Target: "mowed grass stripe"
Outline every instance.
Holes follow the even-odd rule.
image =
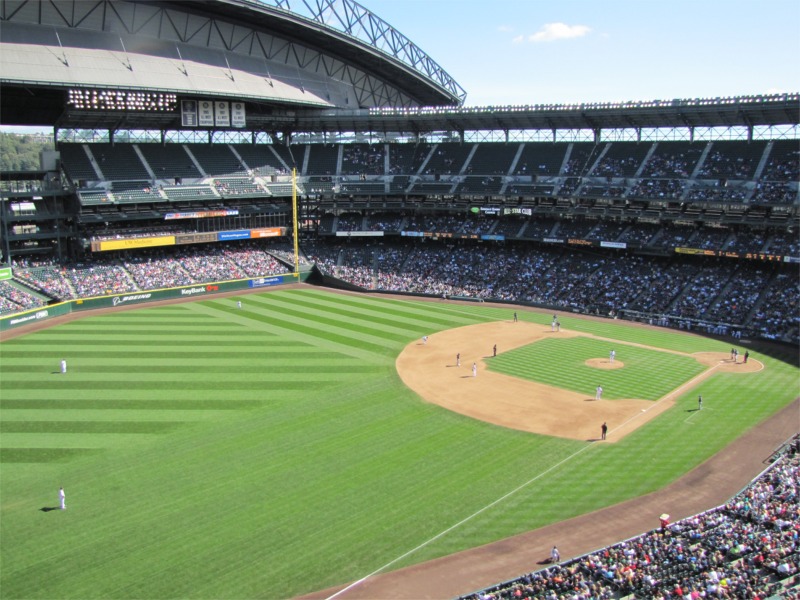
[[[271,313],[279,314],[283,317],[293,319],[298,323],[302,323],[317,327],[333,335],[336,331],[340,337],[347,336],[351,340],[371,340],[376,343],[385,340],[396,342],[408,341],[408,334],[394,333],[382,329],[370,319],[348,319],[340,312],[296,309],[293,302],[281,304],[273,300],[269,304]],[[220,302],[209,301],[205,303],[220,310],[224,305]],[[224,307],[227,310],[237,310]]]
[[[42,420],[22,421],[11,420],[0,422],[0,433],[4,434],[21,433],[35,433],[39,434],[62,433],[87,434],[99,433],[108,434],[140,434],[167,433],[181,426],[184,422],[148,421],[107,421],[103,420],[93,421],[46,421]]]
[[[2,421],[17,422],[51,422],[55,421],[72,422],[156,422],[181,424],[224,419],[236,414],[230,411],[186,410],[172,410],[148,411],[145,415],[142,410],[122,410],[105,409],[99,410],[79,409],[81,410],[51,408],[46,411],[42,410],[3,410]],[[4,445],[1,438],[0,445]]]
[[[267,393],[262,389],[243,390],[226,388],[220,385],[207,386],[202,389],[183,389],[178,386],[166,386],[161,390],[137,390],[127,389],[121,385],[114,388],[108,387],[95,392],[94,386],[87,386],[84,390],[80,385],[56,390],[48,389],[22,388],[12,391],[4,391],[2,396],[5,401],[13,400],[18,401],[48,399],[71,401],[82,400],[93,397],[102,402],[111,401],[187,400],[203,402],[216,400],[256,402],[274,401],[276,395]],[[279,398],[297,398],[308,392],[308,389],[292,390],[282,389]]]
[[[245,364],[229,359],[223,364],[219,361],[200,365],[194,364],[162,364],[145,362],[133,364],[129,361],[115,365],[109,361],[102,365],[90,364],[80,366],[80,373],[116,375],[171,373],[176,374],[196,374],[201,370],[203,374],[246,375],[255,374],[264,375],[264,362],[260,361],[256,364]],[[297,365],[296,361],[286,360],[275,363],[270,363],[273,368],[277,367],[281,374],[306,374],[310,371],[316,374],[332,373],[373,374],[385,371],[382,367],[351,363],[329,364],[313,363]],[[32,373],[41,374],[41,365],[21,364],[19,365],[7,365],[4,369],[4,373]],[[72,374],[76,370],[73,365]]]
[[[201,335],[188,336],[184,333],[180,336],[165,336],[153,335],[143,340],[135,331],[127,335],[116,335],[104,336],[104,342],[134,347],[141,346],[152,346],[155,341],[159,341],[161,346],[170,346],[179,347],[184,346],[186,341],[204,341],[209,339]],[[223,337],[225,344],[235,343],[238,347],[246,347],[263,348],[267,351],[278,343],[283,348],[289,349],[294,348],[299,351],[310,348],[308,344],[275,336],[270,339],[261,338],[249,339],[243,339],[236,335]],[[91,346],[97,343],[92,337],[76,336],[68,339],[60,338],[45,338],[32,343],[30,342],[19,344],[20,348],[41,346],[55,343],[72,346]]]
[[[261,337],[271,335],[268,333],[250,332],[241,325],[233,326],[229,323],[215,324],[206,320],[201,322],[191,322],[182,327],[177,327],[172,324],[161,326],[154,326],[153,324],[143,325],[118,326],[114,325],[114,334],[121,334],[141,332],[143,334],[166,337],[174,335],[179,336],[189,334],[215,338],[226,335],[239,336],[243,338],[257,336]],[[56,339],[62,337],[69,337],[75,334],[85,335],[101,332],[105,333],[106,325],[94,327],[80,326],[69,327],[63,330],[54,330],[47,336]]]
[[[159,350],[152,350],[144,346],[134,350],[124,345],[115,344],[104,351],[100,349],[88,350],[66,346],[54,348],[49,345],[44,345],[50,349],[19,353],[19,355],[30,358],[55,359],[67,358],[69,365],[75,359],[99,359],[108,358],[136,360],[140,355],[149,359],[158,358],[184,358],[213,360],[223,354],[230,359],[238,358],[245,359],[256,357],[271,353],[261,352],[258,347],[248,351],[227,351],[223,345],[216,346],[213,350],[202,347],[188,347],[184,345],[177,345],[174,350],[164,350],[164,345],[158,345]],[[58,364],[53,364],[54,368],[58,368]],[[65,352],[70,354],[64,357]],[[5,349],[3,353],[5,358]]]
[[[387,311],[377,313],[363,307],[354,307],[351,311],[340,307],[336,312],[337,321],[341,323],[349,323],[357,327],[361,327],[365,324],[369,324],[370,328],[377,330],[397,341],[408,341],[409,332],[415,329],[428,330],[432,326],[429,320],[413,319],[388,318]],[[319,303],[286,299],[282,305],[286,307],[298,307],[304,315],[324,314],[330,312],[330,308]],[[270,300],[275,304],[281,301]]]
[[[167,389],[175,389],[185,391],[199,391],[208,389],[216,378],[212,377],[201,379],[195,377],[179,380],[155,377],[150,381],[134,380],[120,381],[117,377],[112,380],[104,379],[74,379],[66,385],[63,381],[3,381],[3,389],[11,392],[17,390],[28,390],[34,393],[44,390],[60,390],[72,386],[76,389],[90,390],[94,393],[104,393],[122,385],[129,391],[157,391]],[[254,391],[275,392],[283,390],[307,390],[311,381],[316,388],[336,384],[336,379],[328,377],[316,377],[311,375],[300,379],[266,378],[248,381],[239,379],[228,382],[218,389],[218,393],[250,390]]]
[[[593,398],[595,389],[599,385],[604,388],[603,399],[632,398],[656,400],[705,370],[705,367],[692,358],[665,352],[611,343],[586,337],[571,337],[562,339],[548,338],[499,355],[487,362],[490,370],[521,378],[535,381],[585,394]],[[624,364],[624,368],[611,370],[590,367],[584,363],[591,358],[607,360],[611,347],[617,352],[617,360]]]
[[[0,400],[0,411],[29,410],[54,411],[59,410],[120,410],[143,411],[217,411],[248,410],[264,406],[264,401],[222,400],[170,399],[79,399],[61,398],[57,399],[27,398],[25,399],[6,399]],[[9,413],[3,412],[3,418]]]
[[[10,447],[6,448],[0,448],[0,463],[5,464],[27,464],[68,462],[76,458],[84,457],[101,453],[102,451],[95,448],[19,448]]]
[[[285,315],[281,312],[266,311],[262,313],[250,313],[248,320],[260,327],[273,330],[278,329],[282,335],[294,334],[309,342],[325,348],[338,350],[345,353],[356,351],[357,356],[367,360],[375,360],[377,356],[385,358],[393,353],[393,345],[379,342],[384,341],[374,336],[370,341],[365,341],[358,331],[336,328],[337,331],[342,331],[350,334],[335,333],[329,328],[321,329],[317,328],[318,323]],[[214,306],[219,303],[202,302],[192,305],[195,310],[202,311],[208,311],[221,316],[230,312],[223,307]]]
[[[408,301],[372,296],[357,297],[349,295],[332,295],[328,293],[309,290],[299,290],[297,296],[313,298],[316,305],[328,307],[334,311],[339,307],[347,307],[356,314],[368,316],[375,314],[382,316],[389,315],[404,322],[420,322],[426,324],[429,329],[434,330],[445,329],[478,322],[482,319],[461,314],[461,311],[453,311],[452,305],[439,305],[431,303],[421,307],[419,301]]]

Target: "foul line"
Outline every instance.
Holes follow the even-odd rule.
[[[331,600],[350,590],[382,572],[399,561],[422,549],[442,537],[513,495],[529,485],[580,454],[593,447],[593,444],[587,444],[578,450],[502,496],[419,545],[382,566],[371,573],[352,583],[326,598],[326,600]]]

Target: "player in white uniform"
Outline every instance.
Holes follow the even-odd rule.
[[[601,386],[597,386],[596,390],[596,394],[595,398],[596,400],[600,400],[602,397],[603,389]]]
[[[59,495],[58,493],[59,499],[60,509],[65,511],[66,507],[65,498],[65,493],[63,488],[62,486],[59,490]]]
[[[61,360],[60,365],[60,370],[62,374],[66,374],[67,372],[67,364],[66,360]]]

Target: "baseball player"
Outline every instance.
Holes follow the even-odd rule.
[[[600,400],[602,397],[603,389],[602,387],[598,385],[596,389],[595,401],[596,400]]]

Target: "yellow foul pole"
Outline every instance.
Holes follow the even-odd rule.
[[[292,168],[292,196],[293,218],[294,253],[295,268],[294,273],[294,278],[299,278],[299,254],[298,225],[297,194],[296,168]]]

